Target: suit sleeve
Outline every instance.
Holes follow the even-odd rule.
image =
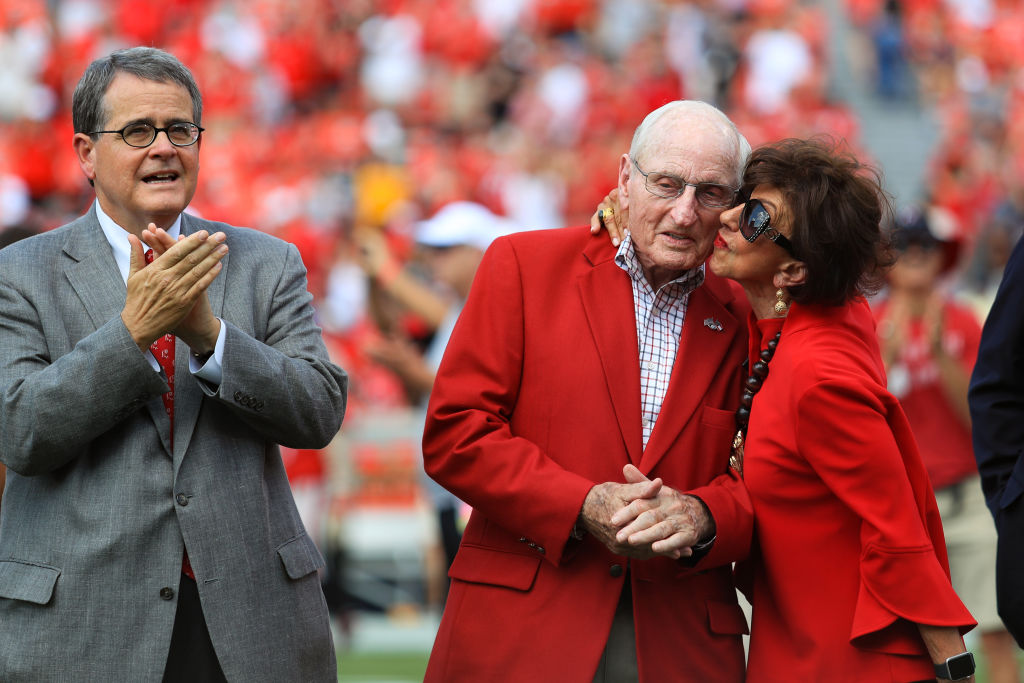
[[[969,393],[973,446],[988,504],[994,515],[1017,500],[1024,491],[1024,460],[1021,456],[1024,445],[1024,316],[1021,306],[1021,297],[1024,292],[1024,240],[1020,240],[1014,249],[983,329],[978,355],[971,379]]]
[[[510,242],[499,238],[487,252],[479,266],[472,290],[450,339],[436,377],[429,404],[423,440],[424,469],[437,482],[513,534],[522,534],[546,549],[545,558],[558,565],[571,529],[593,482],[560,466],[534,443],[515,434],[510,425],[518,398],[525,350],[524,305],[519,264]]]
[[[164,375],[154,372],[145,356],[138,348],[119,316],[115,316],[64,353],[49,348],[44,330],[40,304],[26,287],[18,285],[8,278],[0,277],[0,439],[0,461],[19,474],[30,477],[51,472],[83,454],[88,443],[114,427],[140,408],[146,401],[168,390]],[[21,267],[7,259],[0,268]]]
[[[907,425],[899,438],[890,422],[890,410],[900,411],[897,404],[887,405],[878,394],[854,378],[817,383],[799,398],[795,430],[800,435],[799,450],[828,487],[860,520],[860,585],[851,632],[851,641],[886,642],[889,648],[913,653],[919,646],[919,635],[904,622],[969,629],[975,622],[951,587],[941,526],[933,501],[929,507],[932,491]]]
[[[306,281],[306,273],[295,245],[287,245],[281,270],[269,275],[276,279],[266,283],[270,295],[259,339],[227,321],[221,383],[214,398],[228,405],[242,421],[265,439],[292,448],[322,448],[330,442],[340,427],[345,412],[348,380],[345,372],[329,361],[320,328],[316,324]],[[262,283],[258,277],[253,285],[259,287]]]

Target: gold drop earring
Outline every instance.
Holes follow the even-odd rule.
[[[776,293],[777,300],[774,305],[774,312],[780,317],[787,315],[789,304],[784,300],[785,293],[783,289],[779,288]]]

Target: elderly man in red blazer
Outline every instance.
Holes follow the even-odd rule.
[[[628,211],[628,234],[618,247],[584,227],[520,233],[498,239],[485,256],[438,373],[429,407],[423,449],[427,473],[474,508],[450,574],[453,583],[426,674],[426,681],[647,681],[740,681],[743,677],[742,635],[748,627],[736,599],[729,562],[745,557],[751,537],[751,508],[741,483],[728,474],[728,458],[746,351],[746,300],[703,267],[718,229],[720,211],[734,204],[749,145],[723,113],[703,102],[673,102],[647,115],[618,165],[619,204]],[[617,542],[613,513],[635,498],[652,498],[660,542],[640,548]]]

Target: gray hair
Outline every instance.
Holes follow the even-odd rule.
[[[104,102],[106,92],[117,74],[122,72],[130,74],[142,79],[164,83],[175,83],[185,88],[190,95],[193,106],[193,123],[201,125],[202,98],[197,84],[190,70],[175,57],[167,52],[152,47],[134,47],[116,51],[91,63],[76,86],[72,100],[73,127],[76,133],[88,133],[99,130],[105,125],[107,113]]]
[[[741,181],[743,170],[751,151],[751,146],[735,125],[722,111],[710,104],[697,100],[677,100],[668,103],[649,113],[635,130],[630,147],[629,154],[634,160],[646,152],[649,144],[650,132],[662,117],[670,113],[679,113],[717,119],[733,132],[736,140],[735,169],[735,176],[737,184]]]

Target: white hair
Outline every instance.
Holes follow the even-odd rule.
[[[734,134],[736,144],[735,165],[735,177],[738,185],[742,175],[743,169],[751,151],[751,146],[732,121],[720,110],[711,104],[697,100],[677,100],[668,103],[650,112],[635,130],[630,147],[629,154],[635,160],[646,150],[649,143],[650,133],[661,118],[670,113],[681,115],[716,119]]]

